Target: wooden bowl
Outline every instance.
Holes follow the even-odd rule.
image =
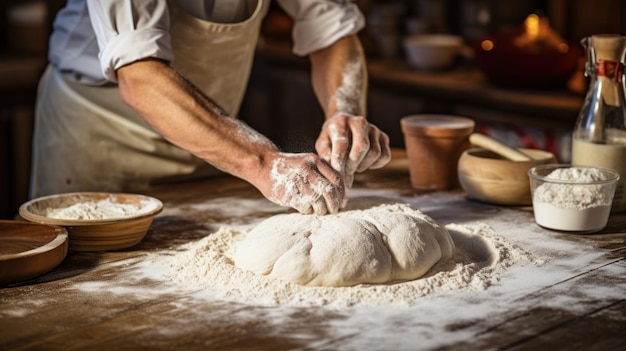
[[[0,220],[0,286],[24,281],[35,278],[53,269],[63,261],[68,251],[68,231],[62,227],[45,225],[20,221]]]
[[[29,221],[37,223],[62,226],[68,229],[69,237],[69,249],[77,251],[104,251],[121,249],[131,247],[139,243],[146,234],[155,216],[162,211],[163,205],[158,199],[143,195],[120,193],[93,193],[79,192],[47,196],[35,199],[25,203],[19,209],[20,216]]]
[[[532,201],[528,173],[529,169],[537,165],[555,163],[556,159],[552,153],[546,151],[533,149],[519,149],[534,159],[530,161],[510,161],[490,151],[479,148],[472,148],[464,152],[459,159],[458,168],[459,182],[469,198],[489,203],[501,205],[531,205]]]

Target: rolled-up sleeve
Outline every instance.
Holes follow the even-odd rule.
[[[363,15],[356,4],[348,0],[278,0],[280,6],[294,19],[294,25],[292,35],[294,44],[293,51],[296,55],[304,56],[318,50],[329,46],[338,40],[349,35],[355,34],[361,30],[365,24],[365,20]]]
[[[169,62],[174,58],[170,43],[169,24],[169,14],[166,0],[87,0],[90,19],[97,38],[99,49],[99,60],[103,74],[109,81],[117,82],[116,70],[125,65],[144,58],[159,58]]]

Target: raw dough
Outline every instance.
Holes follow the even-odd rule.
[[[388,203],[366,198],[352,199],[345,210],[339,213],[325,216],[305,215],[297,213],[276,215],[264,221],[254,228],[238,246],[233,259],[237,267],[298,284],[312,286],[348,286],[366,283],[382,283],[417,279],[422,276],[441,259],[451,258],[454,253],[454,244],[447,230],[434,222],[431,218],[407,204]]]

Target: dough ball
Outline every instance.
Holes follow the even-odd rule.
[[[430,217],[406,204],[373,202],[369,199],[356,199],[351,201],[348,208],[337,214],[320,216],[295,213],[277,215],[269,218],[255,227],[237,247],[233,258],[236,266],[263,275],[269,275],[282,280],[308,286],[349,286],[366,283],[373,284],[417,279],[422,276],[441,259],[451,258],[454,253],[454,244],[447,230],[434,222]]]

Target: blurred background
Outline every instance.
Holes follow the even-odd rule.
[[[368,59],[370,82],[368,106],[368,118],[391,136],[392,147],[404,147],[398,119],[407,115],[424,113],[453,114],[476,119],[478,130],[514,146],[538,148],[554,152],[562,162],[569,162],[570,135],[586,89],[586,82],[582,71],[585,59],[579,43],[585,36],[600,33],[626,34],[626,3],[618,0],[523,0],[509,1],[487,0],[356,0],[367,18],[367,27],[360,34]],[[30,168],[30,149],[34,103],[38,79],[46,64],[47,41],[54,15],[66,2],[59,0],[2,0],[0,6],[0,219],[14,218],[20,204],[27,200]],[[290,40],[291,21],[274,2],[265,21],[249,87],[240,114],[242,119],[272,139],[287,151],[310,151],[324,118],[310,86],[308,60],[291,55]],[[407,38],[423,35],[448,35],[460,38],[463,47],[454,49],[452,60],[443,67],[431,69],[410,60]],[[436,62],[442,62],[444,53],[437,47],[434,53]]]

